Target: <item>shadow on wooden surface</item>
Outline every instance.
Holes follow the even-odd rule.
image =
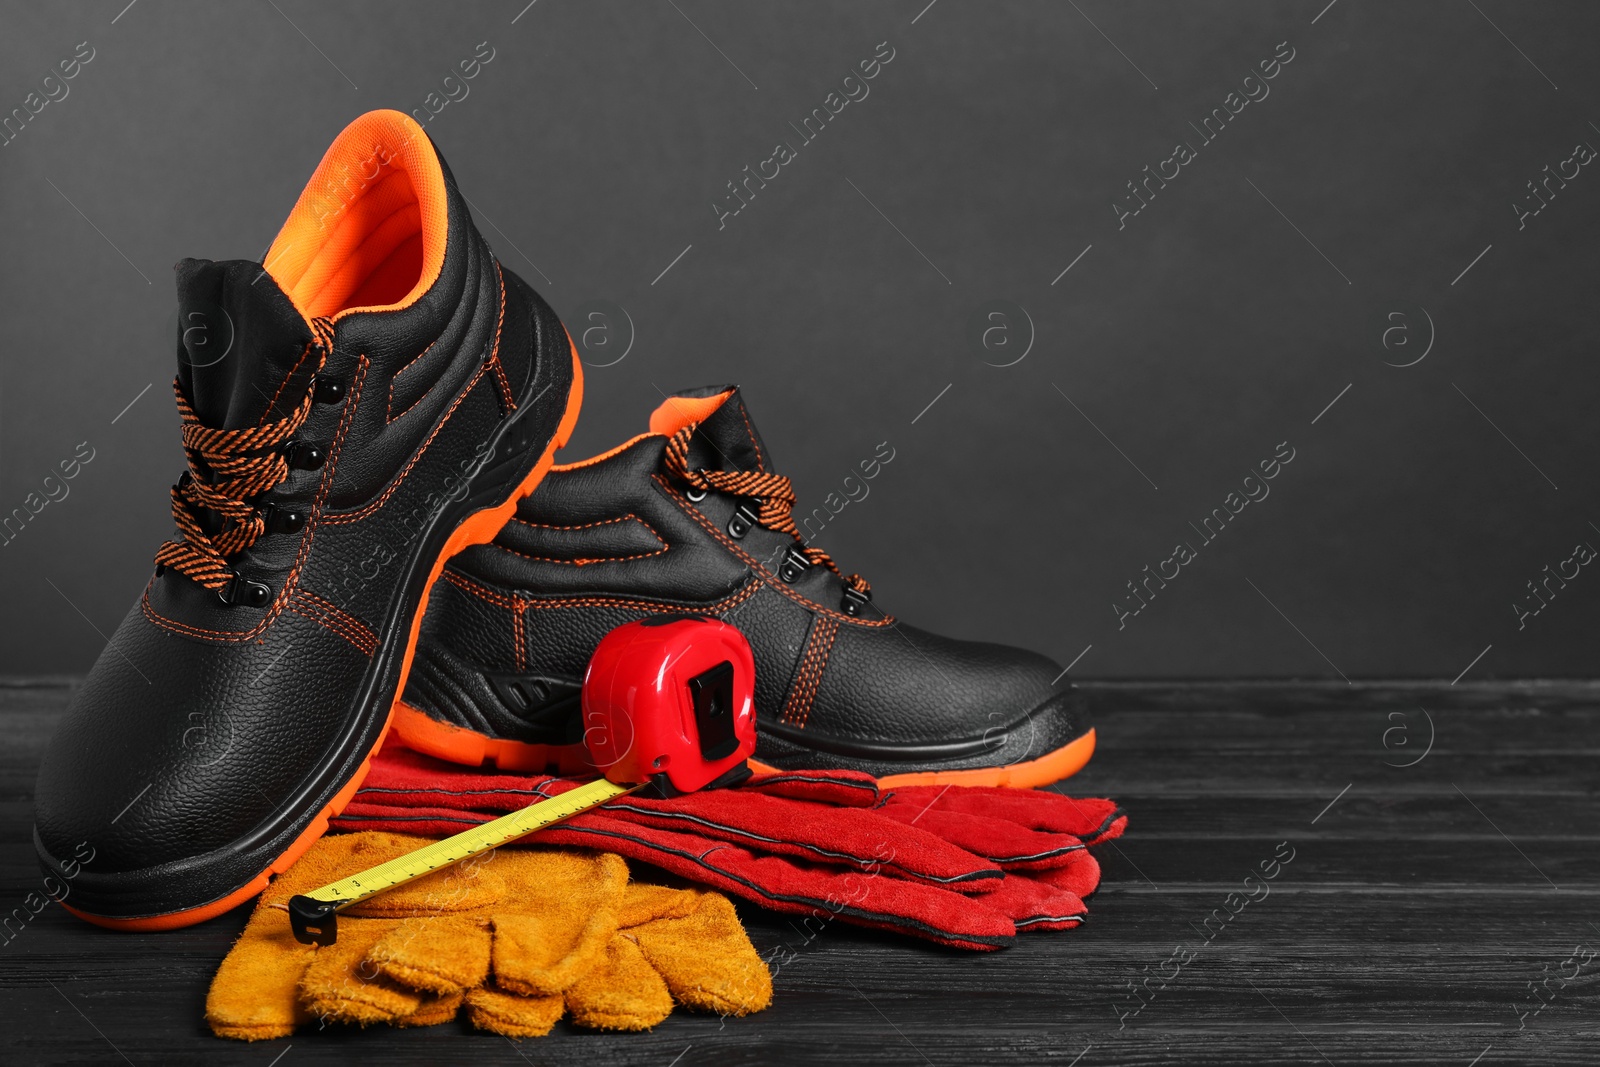
[[[0,943],[0,984],[9,1022],[0,1053],[4,1063],[416,1063],[753,1064],[858,1061],[876,1064],[1421,1063],[1600,1063],[1600,805],[1600,686],[1583,682],[1330,684],[1326,683],[1086,683],[1100,731],[1100,753],[1060,791],[1117,797],[1132,815],[1129,835],[1100,853],[1106,877],[1081,930],[1021,937],[1014,948],[987,956],[949,951],[833,924],[809,941],[788,919],[740,907],[758,951],[787,945],[794,955],[776,974],[774,1007],[752,1018],[723,1020],[680,1011],[648,1035],[591,1034],[561,1023],[550,1037],[515,1043],[453,1023],[418,1031],[337,1029],[249,1047],[213,1039],[200,1017],[208,979],[244,922],[242,910],[188,930],[152,935],[108,934],[50,907]],[[51,728],[71,697],[69,684],[0,684],[0,910],[9,911],[40,886],[31,840],[32,781]],[[1244,881],[1276,857],[1277,877]]]

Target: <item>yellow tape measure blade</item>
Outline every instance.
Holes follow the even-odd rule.
[[[474,827],[305,894],[292,897],[287,905],[295,938],[303,944],[333,944],[336,938],[335,914],[359,902],[515,840],[640,788],[618,785],[602,778]]]

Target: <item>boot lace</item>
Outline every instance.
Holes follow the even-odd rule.
[[[236,577],[230,558],[249,548],[265,532],[265,518],[251,499],[274,488],[286,479],[291,471],[283,447],[306,421],[314,402],[310,388],[298,406],[279,420],[233,431],[204,426],[187,397],[178,378],[173,384],[182,426],[182,438],[189,469],[171,490],[172,516],[182,538],[163,542],[156,554],[157,574],[170,567],[208,589],[221,591]],[[332,324],[321,318],[312,321],[316,362],[313,375],[321,369],[331,348]],[[215,534],[207,533],[199,515],[204,509],[221,517],[221,527]]]
[[[716,491],[759,500],[760,507],[757,522],[767,529],[791,535],[800,546],[799,550],[812,564],[824,566],[842,579],[845,585],[865,597],[870,597],[870,583],[859,574],[844,575],[826,551],[806,544],[791,514],[796,498],[789,478],[771,473],[691,469],[688,465],[689,444],[698,424],[692,424],[679,430],[669,439],[664,456],[664,467],[671,476],[701,491]]]

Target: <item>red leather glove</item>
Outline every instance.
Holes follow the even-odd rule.
[[[954,786],[909,787],[881,793],[874,778],[854,771],[801,771],[759,775],[737,786],[662,800],[633,794],[539,832],[525,840],[614,851],[778,911],[839,919],[971,949],[1003,948],[1020,931],[1072,928],[1086,917],[1083,899],[1099,885],[1099,866],[1086,847],[1121,835],[1127,818],[1112,801],[1070,798],[1046,791]],[[335,828],[448,835],[573,788],[577,779],[501,774],[463,768],[389,744],[377,755],[363,787],[334,824]]]

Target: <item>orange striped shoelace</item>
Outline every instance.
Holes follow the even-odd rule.
[[[306,421],[314,402],[310,387],[297,408],[275,421],[232,431],[204,426],[176,378],[173,385],[182,425],[182,441],[188,461],[188,475],[171,488],[172,516],[182,538],[163,542],[154,557],[158,569],[173,568],[206,588],[220,591],[236,577],[230,558],[249,548],[265,532],[265,516],[251,500],[283,483],[291,471],[283,448]],[[317,362],[312,375],[320,371],[331,349],[332,326],[325,318],[312,321]],[[201,510],[213,511],[222,520],[219,532],[208,535],[200,520]]]
[[[701,491],[715,490],[732,495],[756,499],[760,504],[757,522],[767,529],[791,535],[800,545],[800,551],[812,564],[824,566],[842,579],[847,586],[864,596],[870,596],[870,583],[859,574],[844,575],[826,551],[805,544],[804,539],[793,518],[793,509],[796,499],[790,480],[786,477],[771,473],[693,469],[688,466],[689,443],[699,424],[692,424],[679,430],[668,440],[664,457],[664,466],[670,475]]]

